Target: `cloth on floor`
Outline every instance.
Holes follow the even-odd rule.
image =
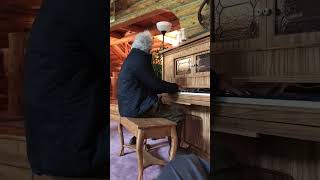
[[[187,155],[182,155],[178,156],[173,160],[168,163],[163,169],[160,174],[157,178],[157,180],[207,180],[209,176],[210,169],[209,162],[207,162],[201,159],[195,155],[193,154],[189,154]]]

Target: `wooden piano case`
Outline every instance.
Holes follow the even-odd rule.
[[[210,36],[209,32],[189,40],[185,42],[178,47],[166,50],[164,53],[163,67],[162,78],[167,81],[179,83],[180,85],[185,87],[200,88],[210,88]]]
[[[163,53],[163,79],[170,82],[175,82],[184,87],[185,88],[210,88],[210,34],[206,33],[185,42],[178,47],[166,50]],[[186,110],[187,114],[183,131],[182,138],[185,143],[189,144],[193,152],[206,159],[210,159],[210,94],[197,95],[196,93],[192,94],[182,94],[178,93],[169,95],[165,94],[162,95],[164,103],[177,105]]]
[[[216,38],[211,47],[212,60],[214,70],[234,87],[239,87],[244,84],[263,84],[267,86],[282,84],[298,84],[318,86],[320,82],[320,37],[319,12],[315,9],[320,5],[319,1],[285,0],[258,0],[254,1],[238,0],[214,0],[215,12],[214,32]],[[320,102],[316,100],[303,100],[256,97],[226,96],[215,98],[214,114],[212,128],[217,135],[213,137],[213,141],[218,141],[232,148],[242,163],[259,167],[283,172],[290,175],[294,180],[315,180],[320,179]],[[258,14],[267,8],[271,14]]]

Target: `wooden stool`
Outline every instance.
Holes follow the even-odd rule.
[[[176,129],[176,123],[175,123],[164,118],[133,118],[121,117],[120,122],[118,128],[120,139],[120,143],[121,147],[120,152],[120,156],[124,156],[124,147],[132,148],[136,150],[138,162],[138,180],[143,180],[143,169],[151,165],[164,165],[165,161],[156,158],[146,151],[143,147],[144,143],[143,143],[145,139],[152,138],[163,138],[167,136],[171,136],[171,147],[169,159],[171,160],[175,157],[178,143],[178,139]],[[125,145],[123,135],[123,127],[124,127],[137,138],[136,146]]]

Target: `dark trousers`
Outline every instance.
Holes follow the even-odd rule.
[[[159,98],[157,102],[153,105],[151,109],[149,109],[145,114],[144,112],[143,117],[160,117],[165,118],[169,120],[177,123],[181,123],[185,118],[185,114],[182,109],[179,108],[175,105],[166,105],[162,103],[161,98]]]

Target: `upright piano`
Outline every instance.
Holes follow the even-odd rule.
[[[211,43],[211,51],[213,67],[220,81],[219,86],[213,89],[216,95],[213,102],[214,106],[214,113],[212,129],[215,133],[213,140],[231,148],[235,152],[237,159],[243,164],[284,173],[292,178],[277,178],[272,176],[260,178],[273,180],[280,179],[309,180],[316,180],[320,179],[320,79],[320,14],[316,7],[320,5],[319,1],[314,0],[310,1],[296,0],[292,1],[284,0],[263,0],[253,1],[231,0],[214,0],[212,4],[215,11],[214,26],[211,30],[215,35],[215,42]]]
[[[188,40],[184,42],[177,47],[168,49],[162,52],[163,54],[163,65],[162,78],[166,81],[178,83],[183,88],[180,88],[180,92],[175,94],[162,94],[162,99],[165,104],[174,104],[186,110],[187,116],[184,125],[182,136],[183,142],[189,145],[191,150],[198,155],[206,159],[210,159],[210,33],[206,33]]]

